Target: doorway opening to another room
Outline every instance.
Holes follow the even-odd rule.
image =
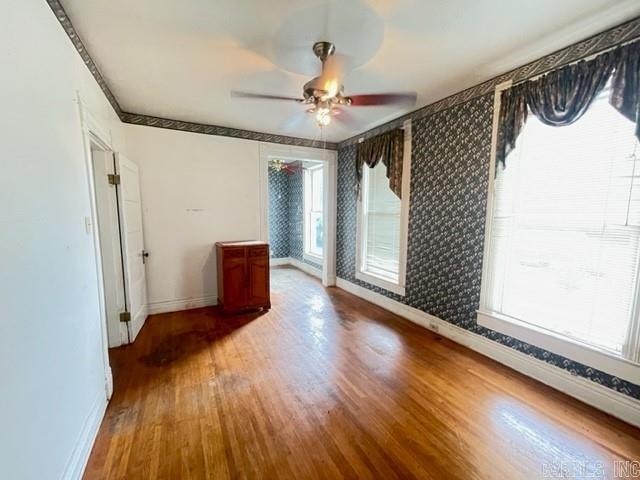
[[[143,326],[147,316],[147,306],[145,264],[148,255],[144,249],[144,243],[138,166],[113,149],[110,132],[102,127],[86,109],[82,102],[78,99],[82,129],[88,188],[91,201],[91,217],[85,217],[86,232],[93,237],[96,271],[96,279],[100,308],[104,370],[107,399],[112,395],[113,385],[108,349],[133,342]]]
[[[94,224],[97,232],[103,286],[104,306],[106,318],[108,345],[111,348],[134,342],[147,317],[146,282],[145,265],[149,255],[144,247],[138,166],[122,155],[105,148],[90,136],[91,171],[95,204]]]
[[[294,147],[263,146],[262,156],[263,188],[263,236],[270,244],[270,262],[272,266],[291,265],[320,278],[326,286],[335,285],[335,217],[336,153],[317,149]]]

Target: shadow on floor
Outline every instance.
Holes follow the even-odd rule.
[[[139,357],[138,361],[150,367],[162,367],[187,358],[203,349],[208,348],[213,344],[217,342],[267,313],[266,311],[259,311],[236,315],[225,315],[216,307],[209,307],[213,321],[209,325],[199,322],[188,325],[189,329],[169,334],[160,341],[154,344],[150,352]]]

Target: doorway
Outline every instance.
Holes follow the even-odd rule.
[[[271,263],[276,265],[286,263],[291,264],[321,278],[322,276],[324,251],[324,240],[323,163],[305,160],[271,158],[269,162],[268,184],[269,194],[269,207],[268,211],[270,254]]]
[[[261,184],[263,204],[262,211],[262,238],[269,242],[270,248],[271,265],[292,265],[310,274],[321,278],[325,286],[335,285],[336,152],[312,148],[276,146],[263,144],[261,148]]]
[[[145,264],[149,256],[144,247],[139,171],[137,165],[113,149],[110,132],[101,126],[78,98],[83,135],[89,193],[91,200],[91,217],[85,217],[86,230],[93,238],[96,267],[96,278],[100,308],[107,396],[110,397],[113,384],[107,349],[134,342],[147,317],[146,272]]]
[[[90,135],[89,139],[90,151],[90,163],[95,204],[94,222],[96,230],[103,295],[105,321],[109,348],[134,342],[147,317],[146,269],[149,253],[145,250],[142,220],[142,211],[139,181],[139,171],[137,165],[119,153],[114,152]]]

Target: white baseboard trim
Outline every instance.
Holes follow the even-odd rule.
[[[291,265],[311,275],[322,279],[322,271],[316,268],[311,265],[294,258],[289,258]]]
[[[183,299],[178,299],[148,303],[148,315],[163,313],[173,312],[215,305],[218,303],[217,295],[208,295],[201,297],[195,297]]]
[[[105,372],[105,386],[107,401],[111,399],[113,392],[113,377],[112,370],[110,366],[107,366]]]
[[[281,258],[270,258],[270,265],[273,266],[289,265],[290,263],[290,258],[288,257],[285,257]]]
[[[635,426],[640,427],[640,401],[581,377],[576,376],[562,369],[449,323],[439,318],[391,299],[338,277],[336,286],[404,318],[484,355],[517,371]]]
[[[292,257],[285,258],[274,258],[270,259],[270,265],[273,266],[291,265],[309,274],[322,279],[322,271],[316,268],[309,264]],[[335,278],[333,281],[335,285]]]
[[[71,455],[68,460],[61,478],[64,480],[78,480],[82,478],[85,469],[102,420],[106,411],[107,401],[106,397],[101,390],[96,398],[86,419]]]

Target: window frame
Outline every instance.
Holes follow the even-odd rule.
[[[322,176],[323,190],[323,194],[322,198],[324,199],[325,178],[323,164],[320,164],[309,167],[303,167],[303,242],[304,246],[303,251],[303,259],[316,263],[322,264],[324,253],[321,255],[311,251],[310,245],[311,241],[311,230],[310,217],[311,209],[309,199],[313,199],[313,192],[307,193],[307,184],[313,191],[313,175],[318,174]],[[324,227],[324,200],[323,203],[323,210],[315,213],[321,213],[323,221],[323,229]]]
[[[404,296],[406,289],[406,270],[408,239],[409,213],[410,203],[410,183],[411,171],[412,143],[411,120],[403,122],[404,137],[403,160],[402,195],[400,213],[399,266],[398,279],[397,283],[363,270],[363,256],[365,237],[361,234],[365,231],[363,200],[366,192],[362,191],[357,201],[356,248],[355,279],[399,295]],[[364,174],[361,188],[365,186]],[[364,140],[361,137],[360,142]]]
[[[477,323],[481,326],[573,360],[636,384],[640,384],[640,326],[640,279],[636,285],[631,331],[636,334],[630,343],[632,351],[629,358],[619,356],[614,353],[526,322],[491,310],[488,305],[489,293],[493,286],[491,280],[491,246],[493,219],[495,204],[496,151],[499,124],[500,100],[502,91],[511,87],[513,81],[506,81],[495,88],[489,176],[486,207],[485,230],[481,282],[480,303],[477,312]]]

